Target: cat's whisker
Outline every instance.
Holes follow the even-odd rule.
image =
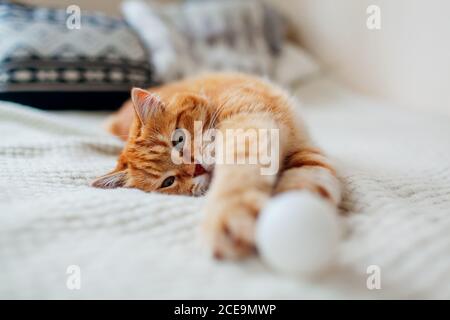
[[[114,136],[122,138],[128,138],[128,135],[114,134]]]
[[[225,105],[221,105],[214,111],[209,124],[208,126],[208,130],[213,128],[214,127],[217,120],[219,116],[221,111],[223,110],[224,106]]]

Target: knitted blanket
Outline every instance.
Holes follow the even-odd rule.
[[[334,268],[317,280],[284,276],[269,270],[257,257],[241,262],[217,262],[204,253],[198,234],[202,198],[150,194],[130,189],[102,190],[90,188],[87,181],[112,168],[123,143],[101,131],[100,125],[103,115],[63,114],[48,113],[12,103],[0,102],[0,298],[250,298],[425,298],[450,298],[450,119],[394,108],[351,93],[327,79],[318,79],[300,88],[297,93],[304,102],[304,109],[313,137],[336,161],[345,190],[342,212],[346,231]]]

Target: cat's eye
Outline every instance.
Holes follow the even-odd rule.
[[[171,177],[167,177],[162,183],[160,188],[166,188],[172,185],[175,181],[175,176],[169,176]]]
[[[172,145],[179,150],[180,150],[183,148],[186,138],[185,133],[183,129],[176,129],[173,134],[172,137]]]

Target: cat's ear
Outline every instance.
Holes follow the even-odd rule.
[[[149,92],[145,90],[138,88],[133,88],[131,92],[131,96],[135,112],[141,123],[143,125],[156,113],[164,108],[164,106],[160,98],[155,94]]]
[[[126,173],[123,169],[122,171],[114,171],[112,172],[97,178],[93,180],[90,184],[92,187],[106,189],[111,189],[125,186],[126,182]]]

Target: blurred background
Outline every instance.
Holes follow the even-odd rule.
[[[450,10],[450,2],[445,0],[398,0],[394,1],[384,0],[283,0],[279,1],[271,0],[272,4],[283,12],[294,26],[295,36],[304,47],[308,50],[339,78],[353,88],[361,92],[391,101],[400,106],[435,112],[450,114],[450,43],[449,39],[450,21],[448,14]],[[31,4],[64,7],[75,3],[85,10],[99,10],[119,17],[121,0],[25,0]],[[367,15],[366,10],[369,5],[378,5],[381,10],[381,30],[369,30],[366,26]]]

